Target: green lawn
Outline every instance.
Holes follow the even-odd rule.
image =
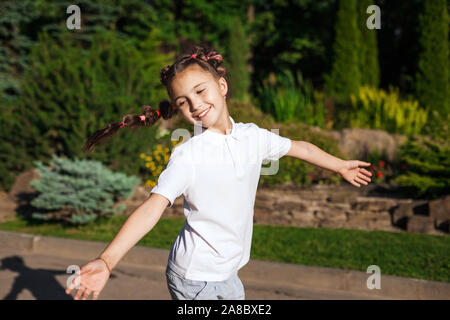
[[[439,281],[450,282],[450,237],[405,233],[396,233],[381,231],[369,231],[319,228],[306,228],[254,225],[251,258],[272,261],[357,270],[366,272],[368,265],[379,265],[382,274]],[[85,226],[67,227],[52,223],[31,223],[19,217],[14,221],[0,224],[0,230],[4,230],[68,238],[110,242],[126,219],[126,216],[117,216],[109,219],[103,219]],[[172,219],[162,218],[151,232],[146,235],[137,245],[169,249],[184,224],[184,219]]]

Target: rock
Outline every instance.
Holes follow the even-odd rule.
[[[408,203],[400,203],[393,209],[393,213],[392,218],[394,225],[396,225],[405,228],[406,226],[406,219],[416,215],[428,216],[429,214],[427,201],[416,201],[412,200]]]
[[[11,200],[6,192],[0,192],[0,223],[2,223],[8,221],[14,220],[16,216],[17,203]]]
[[[13,185],[10,190],[9,195],[10,200],[22,202],[21,201],[24,197],[28,197],[31,194],[36,194],[37,191],[30,185],[31,181],[40,180],[40,176],[37,169],[33,168],[22,173],[18,175]]]
[[[348,221],[348,227],[353,228],[371,230],[385,230],[391,226],[391,214],[387,211],[374,212],[372,211],[358,211],[353,210],[347,211]]]
[[[344,155],[350,159],[364,159],[369,154],[376,151],[380,154],[386,153],[386,160],[391,161],[395,160],[398,156],[398,152],[399,146],[405,142],[406,138],[405,136],[396,134],[390,134],[382,130],[378,130],[358,128],[350,128],[352,129],[345,128],[337,134],[333,132],[331,135],[338,141],[338,148]],[[327,135],[328,134],[325,130],[323,134]]]
[[[351,204],[351,209],[353,210],[370,211],[385,211],[390,209],[398,204],[393,200],[391,199],[372,197],[357,197]]]
[[[407,219],[407,231],[409,232],[424,233],[433,233],[434,231],[434,222],[433,218],[428,216],[415,215]]]
[[[449,228],[450,216],[450,195],[441,198],[430,202],[429,203],[429,214],[434,220],[436,228],[442,230],[446,232],[450,232]]]
[[[292,210],[290,213],[291,214],[293,219],[293,224],[294,222],[296,226],[303,227],[314,227],[318,225],[318,223],[316,217],[315,217],[313,212],[307,211]]]
[[[306,206],[302,203],[300,202],[287,201],[283,202],[277,202],[275,206],[276,210],[284,211],[284,210],[288,211],[292,210],[296,210],[302,212],[306,211]]]

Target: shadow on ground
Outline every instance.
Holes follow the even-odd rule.
[[[72,296],[65,293],[65,289],[57,280],[55,276],[62,274],[66,274],[65,270],[33,269],[26,266],[23,260],[20,256],[15,255],[1,259],[1,265],[0,270],[9,270],[19,274],[14,278],[14,282],[10,291],[3,299],[6,300],[16,300],[21,292],[26,289],[38,300],[73,300]]]

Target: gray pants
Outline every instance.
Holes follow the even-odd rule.
[[[167,266],[166,271],[167,287],[168,285],[169,292],[173,300],[245,300],[245,293],[243,284],[237,274],[224,281],[201,281],[186,279]]]

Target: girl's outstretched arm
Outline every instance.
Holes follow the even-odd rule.
[[[74,280],[66,289],[66,293],[70,294],[74,288],[76,292],[74,300],[83,299],[87,299],[92,292],[92,298],[96,300],[109,278],[111,271],[125,254],[146,234],[155,226],[165,209],[169,203],[168,199],[161,195],[154,193],[144,202],[129,216],[112,241],[104,250],[97,259],[92,260],[80,269],[80,276],[78,286]]]
[[[152,193],[147,200],[142,203],[128,218],[122,226],[112,241],[101,254],[99,257],[105,260],[111,270],[112,270],[124,255],[143,237],[155,226],[169,203],[168,199],[161,195],[156,193]]]
[[[297,158],[305,161],[309,163],[340,174],[345,180],[358,187],[362,184],[367,185],[371,180],[372,173],[359,166],[370,166],[370,163],[357,160],[343,160],[325,152],[313,144],[305,141],[296,141],[292,140],[292,145],[286,156]]]

